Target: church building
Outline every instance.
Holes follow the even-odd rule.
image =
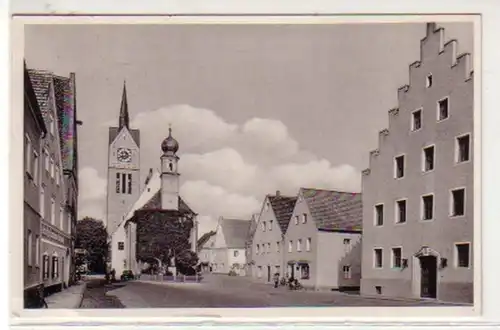
[[[177,153],[180,144],[172,137],[172,129],[169,127],[169,136],[161,143],[161,169],[155,171],[151,168],[143,187],[140,186],[140,130],[130,128],[126,88],[124,84],[118,127],[110,127],[109,134],[108,182],[107,207],[107,225],[111,263],[109,268],[115,270],[117,277],[125,270],[130,270],[135,274],[140,272],[142,263],[156,263],[160,265],[168,265],[175,256],[190,250],[196,253],[197,226],[196,214],[179,195],[180,177],[178,170],[179,157]]]

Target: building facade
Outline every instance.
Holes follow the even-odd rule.
[[[254,272],[254,270],[255,266],[252,258],[253,254],[253,239],[259,220],[259,214],[255,214],[253,215],[252,216],[251,221],[245,244],[245,257],[246,261],[245,270],[245,275],[251,277]]]
[[[245,271],[246,258],[245,251],[245,244],[250,225],[250,220],[231,219],[220,217],[217,226],[215,237],[214,246],[212,250],[213,254],[212,272],[214,273],[229,274],[231,271],[233,275],[245,276]]]
[[[301,188],[285,235],[285,262],[287,275],[296,279],[305,287],[321,290],[359,290],[361,275],[361,243],[362,201],[361,194],[355,193]]]
[[[457,302],[472,302],[473,296],[473,151],[473,77],[468,54],[457,56],[457,42],[453,40],[444,43],[444,29],[437,29],[435,24],[429,22],[425,38],[421,42],[421,59],[410,65],[409,84],[398,89],[398,108],[389,111],[389,128],[379,132],[379,148],[370,154],[370,168],[363,172],[363,248],[361,294],[376,295],[398,297],[427,298]]]
[[[24,70],[24,207],[23,228],[24,250],[24,301],[25,307],[35,306],[37,298],[39,295],[38,287],[42,284],[41,255],[41,222],[39,188],[41,181],[41,164],[40,157],[42,150],[42,142],[47,132],[45,125],[28,72],[25,65]]]
[[[42,165],[39,190],[41,223],[41,262],[42,278],[46,295],[66,288],[72,281],[72,252],[74,245],[73,237],[74,223],[74,216],[76,212],[77,184],[70,186],[71,182],[68,178],[77,175],[76,115],[75,98],[75,78],[73,73],[69,78],[57,76],[50,72],[41,70],[28,70],[48,133],[42,143],[40,158]]]
[[[267,195],[263,203],[263,206],[253,235],[252,246],[252,276],[255,278],[265,282],[269,282],[273,281],[273,275],[277,273],[283,278],[284,260],[284,236],[288,226],[296,201],[296,197],[283,196],[278,190],[275,195]]]
[[[214,262],[214,253],[213,251],[215,243],[216,231],[211,231],[206,233],[200,237],[197,243],[197,255],[198,253],[200,271],[206,273],[212,272],[212,266]]]

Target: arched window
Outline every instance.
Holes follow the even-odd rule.
[[[53,253],[52,258],[52,277],[53,279],[57,279],[59,276],[59,259],[57,253]]]
[[[49,257],[47,253],[44,253],[43,256],[43,262],[42,266],[43,274],[43,279],[45,280],[49,278]]]

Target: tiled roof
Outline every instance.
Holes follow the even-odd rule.
[[[221,218],[220,221],[220,227],[219,227],[223,234],[227,248],[245,248],[246,240],[251,222],[250,220],[246,220],[232,219]]]
[[[254,233],[257,228],[259,214],[254,214],[252,217],[251,221],[247,235],[247,242],[251,242],[253,238]]]
[[[40,70],[28,69],[28,73],[32,83],[33,89],[35,94],[41,111],[44,118],[46,117],[48,109],[49,87],[53,80],[53,74],[49,71],[44,70]]]
[[[275,215],[278,223],[280,227],[282,233],[285,233],[286,231],[296,203],[297,197],[284,196],[280,195],[268,195],[268,198]]]
[[[108,144],[111,144],[119,133],[119,128],[117,127],[110,127],[109,130],[109,140]],[[136,143],[139,148],[140,146],[140,130],[136,129],[129,129],[129,131],[133,139]]]
[[[197,244],[197,249],[201,249],[205,247],[203,246],[208,242],[210,238],[216,234],[216,232],[212,230],[212,231],[209,232],[204,234],[198,239]]]
[[[325,230],[361,230],[362,226],[362,197],[361,193],[340,192],[336,191],[302,188],[301,193],[308,205],[312,217],[316,224],[318,229]]]
[[[39,104],[33,86],[28,70],[24,62],[24,90],[27,96],[32,109],[36,121],[40,127],[43,133],[47,133],[47,129],[41,113]]]

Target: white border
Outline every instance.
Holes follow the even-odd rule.
[[[482,132],[485,138],[484,145],[486,149],[483,172],[488,179],[483,182],[483,221],[483,245],[495,247],[496,234],[500,225],[494,220],[500,218],[500,210],[494,206],[497,200],[495,195],[500,176],[497,170],[497,164],[500,159],[500,151],[496,147],[495,135],[500,115],[494,110],[499,98],[494,78],[500,76],[498,61],[500,57],[500,47],[496,41],[496,32],[500,26],[500,21],[496,17],[499,12],[496,1],[476,0],[472,2],[467,0],[417,1],[408,2],[394,1],[351,1],[342,3],[330,1],[302,1],[290,0],[282,3],[268,1],[256,0],[244,3],[237,1],[190,1],[175,1],[161,2],[153,0],[146,0],[134,2],[88,0],[84,2],[72,1],[45,1],[15,0],[12,4],[12,11],[38,13],[56,12],[116,13],[118,9],[123,13],[157,14],[161,12],[173,14],[180,13],[268,13],[272,12],[291,13],[374,13],[458,13],[471,12],[482,13],[484,39],[483,54],[484,85],[490,86],[482,92],[484,123]],[[483,265],[482,281],[486,287],[483,308],[484,316],[483,321],[500,320],[494,299],[500,296],[498,277],[498,263],[490,262]],[[9,84],[8,75],[2,75],[0,89],[0,100],[5,100],[3,109],[8,108]],[[474,137],[475,169],[481,168],[480,150],[481,136]],[[500,260],[499,249],[483,249],[484,257],[490,260]],[[7,141],[8,133],[8,112],[2,111],[5,116],[0,124],[4,125],[0,130],[4,134],[2,141]],[[10,72],[7,53],[2,52],[3,72]],[[475,216],[480,215],[480,194],[475,193]],[[473,324],[478,324],[479,319],[463,319],[460,325],[468,327]],[[9,174],[6,167],[2,167],[1,182],[6,182]],[[387,326],[387,319],[380,316],[377,320],[381,329]],[[364,325],[368,322],[375,322],[373,318],[346,323]],[[426,322],[429,327],[440,323],[445,319],[435,319]],[[0,40],[8,40],[9,36],[2,28]],[[478,68],[476,64],[475,85],[479,89]],[[3,189],[2,201],[7,202],[8,191]],[[481,179],[479,171],[475,171],[475,184]],[[475,231],[475,243],[481,236],[481,231]],[[324,325],[325,319],[317,319],[315,325]],[[479,132],[480,122],[475,120],[475,131]],[[1,241],[7,243],[7,231],[0,231],[6,237]],[[478,50],[481,38],[476,38],[475,44]],[[481,105],[481,99],[475,98],[475,106]],[[171,323],[175,327],[185,329],[190,327],[185,325],[177,326]],[[482,258],[475,248],[475,258]],[[416,319],[406,319],[407,323],[414,323]],[[127,320],[116,320],[120,323],[127,323]],[[4,159],[7,160],[7,154],[3,153]],[[474,56],[477,64],[479,56]],[[2,272],[0,276],[5,276],[7,272]],[[8,246],[1,250],[7,252]],[[4,219],[8,218],[8,214],[4,214]],[[6,206],[2,210],[7,211]],[[1,186],[7,189],[6,185]]]

